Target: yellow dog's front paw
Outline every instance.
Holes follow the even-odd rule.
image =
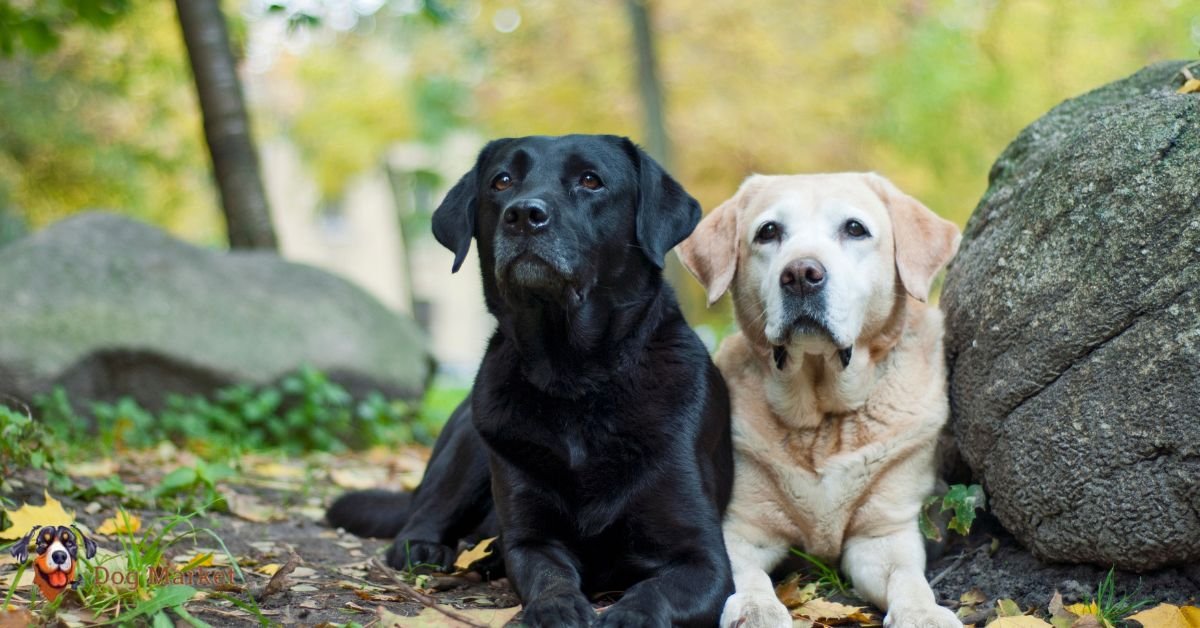
[[[793,624],[792,618],[786,607],[772,594],[754,593],[749,594],[737,593],[727,599],[721,617],[720,624],[722,628],[790,628]]]

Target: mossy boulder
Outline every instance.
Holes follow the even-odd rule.
[[[941,301],[946,314],[953,432],[962,456],[988,490],[991,508],[1005,527],[1041,559],[1138,570],[1200,562],[1200,94],[1180,94],[1182,61],[1162,63],[1063,103],[1025,129],[994,163],[987,191],[967,225],[960,252],[949,269]]]
[[[413,321],[390,310],[348,281],[313,267],[288,262],[271,253],[218,251],[195,247],[175,239],[157,228],[109,213],[79,214],[0,248],[0,394],[26,402],[39,393],[64,385],[73,398],[111,400],[127,395],[150,407],[158,407],[169,393],[205,393],[232,383],[266,384],[305,365],[321,369],[356,395],[374,389],[401,398],[419,397],[430,375],[432,362],[425,337]]]

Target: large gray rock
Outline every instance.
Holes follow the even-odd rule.
[[[1018,539],[1043,560],[1090,563],[1136,570],[1200,561],[1200,94],[1176,94],[1184,61],[1153,65],[1130,77],[1061,104],[1022,132],[998,159],[991,172],[989,188],[966,227],[961,250],[948,272],[942,298],[948,326],[947,351],[951,374],[952,425],[962,456],[987,487],[993,512]]]
[[[425,339],[413,321],[392,312],[351,283],[313,267],[287,262],[270,253],[222,252],[198,248],[179,241],[153,227],[112,214],[92,213],[79,215],[0,248],[0,394],[23,400],[62,384],[75,399],[111,399],[127,395],[156,408],[170,392],[205,393],[232,382],[267,383],[305,364],[324,370],[356,394],[373,388],[394,396],[413,398],[421,394],[432,367]]]

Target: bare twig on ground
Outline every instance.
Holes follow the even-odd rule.
[[[930,580],[929,583],[930,587],[933,587],[948,575],[952,571],[960,565],[966,556],[968,552],[961,552],[958,556],[950,565],[945,568]]]
[[[370,560],[372,566],[378,568],[380,572],[387,574],[392,581],[404,595],[428,608],[432,608],[450,618],[474,628],[488,628],[485,624],[480,623],[443,605],[439,605],[433,597],[422,593],[403,581],[395,572],[380,562],[376,557]]]
[[[255,595],[256,601],[261,602],[268,597],[277,593],[282,590],[287,584],[287,576],[293,572],[300,563],[300,558],[297,554],[293,552],[286,563],[275,572],[262,590]]]

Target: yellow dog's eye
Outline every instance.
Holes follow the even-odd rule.
[[[501,173],[493,179],[491,185],[492,189],[498,191],[504,191],[512,187],[514,181],[508,173]]]
[[[580,178],[580,185],[590,190],[595,190],[603,187],[603,183],[597,174],[593,172],[585,172]]]
[[[756,233],[755,238],[755,243],[764,243],[777,240],[780,236],[781,230],[777,222],[769,221],[761,225]]]
[[[857,239],[865,238],[870,235],[870,234],[862,223],[856,220],[851,219],[846,222],[843,229],[847,236]]]

